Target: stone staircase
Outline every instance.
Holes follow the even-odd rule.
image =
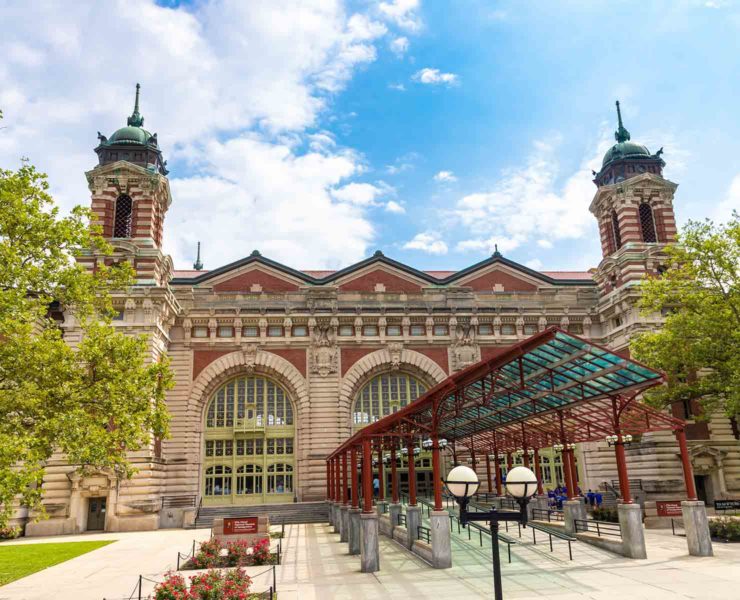
[[[287,524],[328,522],[328,506],[326,502],[302,502],[287,504],[270,504],[247,506],[202,507],[194,524],[187,528],[203,528],[212,527],[214,518],[233,518],[265,515],[269,516],[271,524],[276,525],[283,522]]]

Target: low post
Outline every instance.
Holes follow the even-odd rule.
[[[642,521],[642,511],[639,504],[629,503],[620,503],[618,507],[619,522],[623,545],[623,555],[635,559],[643,559],[647,558],[643,526]]]
[[[585,504],[582,500],[579,499],[575,500],[568,500],[563,503],[564,529],[567,534],[571,535],[575,535],[576,531],[576,520],[585,521],[587,518],[587,513]],[[588,529],[588,525],[584,524],[581,524],[583,529]]]
[[[433,510],[430,514],[431,546],[432,546],[432,566],[439,569],[444,568],[449,568],[452,566],[450,525],[450,517],[448,512],[444,510]]]
[[[339,506],[340,522],[340,542],[349,542],[349,504],[343,504]]]
[[[418,539],[418,528],[421,524],[421,507],[409,505],[407,508],[406,517],[407,536],[408,542],[408,548],[412,549],[415,541]]]

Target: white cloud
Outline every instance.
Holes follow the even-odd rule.
[[[539,271],[543,268],[543,264],[541,260],[535,258],[530,260],[525,263],[525,266],[529,267],[531,269]]]
[[[419,153],[409,152],[397,158],[392,165],[386,165],[385,172],[391,175],[395,175],[410,170],[414,168],[414,164],[420,157]]]
[[[402,83],[397,83],[393,84],[389,84],[387,88],[392,89],[398,91],[406,91],[405,85]]]
[[[435,68],[423,68],[415,73],[412,77],[412,80],[423,84],[438,85],[442,84],[450,86],[457,84],[459,80],[458,75],[451,73],[445,73]]]
[[[466,238],[455,246],[460,251],[481,251],[492,252],[496,243],[504,254],[534,240],[540,248],[550,248],[556,240],[581,238],[588,235],[595,235],[596,223],[588,208],[594,192],[591,169],[599,169],[601,157],[610,143],[605,135],[590,156],[583,160],[577,171],[566,178],[562,184],[558,184],[558,139],[552,142],[536,142],[526,166],[505,171],[501,179],[487,190],[466,195],[458,201],[452,216],[467,232]]]
[[[448,253],[448,247],[446,243],[441,240],[438,233],[429,231],[417,234],[413,239],[405,243],[403,247],[405,249],[419,250],[431,254],[442,255]]]
[[[457,181],[457,177],[450,171],[442,170],[435,174],[433,178],[436,182],[451,183]]]
[[[725,198],[718,204],[714,211],[712,216],[716,221],[725,222],[731,218],[733,210],[740,212],[740,174],[738,174],[732,180]]]
[[[166,221],[166,251],[173,253],[176,265],[183,266],[195,239],[202,239],[210,267],[237,257],[254,245],[288,263],[305,262],[307,245],[316,251],[310,258],[313,267],[346,264],[365,255],[374,231],[363,206],[333,200],[331,190],[347,186],[363,169],[362,158],[343,148],[326,132],[307,133],[327,112],[332,95],[342,90],[358,69],[376,59],[376,46],[393,26],[408,29],[418,5],[396,3],[381,11],[373,7],[352,13],[342,3],[317,0],[277,0],[247,3],[233,0],[169,8],[150,0],[113,0],[105,3],[25,4],[22,11],[8,3],[0,3],[0,20],[5,26],[0,42],[0,55],[8,58],[0,68],[0,102],[5,116],[0,144],[0,165],[12,168],[24,155],[50,176],[51,190],[63,209],[90,202],[84,172],[95,166],[96,129],[107,135],[124,124],[133,104],[133,87],[137,80],[142,84],[141,108],[147,129],[158,132],[159,142],[170,165],[174,200]],[[268,243],[284,225],[294,236]],[[248,153],[254,163],[226,154],[225,149]],[[326,223],[338,228],[327,241]],[[326,173],[305,173],[310,168],[329,169]],[[125,50],[110,40],[126,40]],[[261,174],[255,166],[262,164],[270,168]]]
[[[342,187],[331,191],[333,198],[339,201],[360,206],[377,206],[376,199],[380,196],[388,193],[394,191],[391,187],[384,184],[380,186],[367,183],[359,183],[353,182]]]
[[[420,7],[420,0],[393,0],[388,2],[382,2],[378,5],[378,9],[381,16],[394,23],[398,26],[411,32],[416,32],[421,29],[422,23],[420,16],[416,12]]]
[[[407,51],[409,47],[409,41],[407,37],[402,36],[392,40],[389,45],[391,50],[396,56],[400,57],[404,55]]]
[[[396,214],[404,214],[406,211],[402,205],[395,201],[391,200],[385,204],[385,211]]]

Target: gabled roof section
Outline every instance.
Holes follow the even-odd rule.
[[[561,286],[575,285],[580,286],[596,285],[588,273],[572,272],[539,272],[502,256],[498,251],[490,257],[459,271],[422,271],[388,257],[378,251],[368,258],[336,271],[300,271],[265,257],[255,250],[247,257],[210,271],[199,271],[197,276],[193,277],[191,272],[177,271],[178,276],[172,279],[171,285],[199,285],[232,271],[254,263],[266,266],[303,281],[308,285],[324,285],[331,284],[348,276],[372,266],[384,266],[425,282],[431,286],[446,286],[451,285],[489,267],[499,264],[548,285]]]

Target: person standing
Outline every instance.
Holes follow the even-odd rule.
[[[377,498],[379,497],[380,486],[380,482],[378,477],[376,476],[373,481],[373,485],[374,497]]]

